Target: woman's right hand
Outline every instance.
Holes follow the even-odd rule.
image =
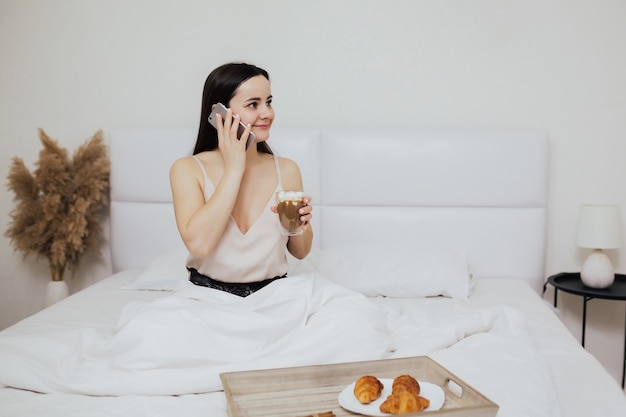
[[[249,124],[242,135],[241,139],[237,138],[237,133],[240,121],[240,115],[233,116],[231,109],[227,109],[226,117],[224,121],[219,113],[216,117],[216,124],[218,136],[218,147],[221,152],[225,167],[225,170],[239,170],[243,171],[245,168],[246,150],[245,148],[247,139],[251,128]]]

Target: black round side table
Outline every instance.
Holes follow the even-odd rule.
[[[582,337],[581,338],[583,348],[585,344],[586,319],[587,309],[587,301],[595,299],[620,300],[626,301],[626,275],[619,274],[615,274],[615,281],[610,287],[603,289],[598,289],[585,286],[582,282],[580,277],[580,273],[561,273],[550,276],[544,285],[543,292],[545,293],[548,284],[554,286],[554,307],[557,307],[557,298],[558,290],[577,295],[583,297]],[[624,359],[621,385],[623,389],[625,385],[626,363],[626,325],[625,323],[624,344]]]

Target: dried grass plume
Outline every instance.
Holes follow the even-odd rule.
[[[78,148],[70,160],[67,150],[62,148],[40,128],[39,135],[43,148],[40,152],[35,171],[31,173],[20,157],[13,158],[8,177],[8,189],[14,193],[15,208],[10,213],[11,220],[5,233],[16,251],[23,252],[26,257],[31,254],[48,259],[52,281],[62,281],[66,270],[77,267],[83,255],[89,251],[98,252],[102,229],[99,222],[102,210],[108,204],[110,163],[102,131],[98,131],[95,135]]]

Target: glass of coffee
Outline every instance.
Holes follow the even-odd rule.
[[[300,208],[304,206],[303,197],[304,199],[304,191],[294,191],[284,190],[276,192],[276,197],[277,211],[279,218],[283,235],[293,236],[301,234],[303,232],[302,225],[300,218],[301,216],[299,212]]]

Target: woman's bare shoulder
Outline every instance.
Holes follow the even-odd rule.
[[[299,174],[300,170],[298,165],[294,160],[284,157],[278,157],[279,162],[281,170],[282,171],[287,171],[293,173],[298,172]]]
[[[197,163],[192,156],[186,156],[177,159],[173,162],[170,168],[170,174],[174,173],[188,171],[194,171],[194,165],[198,166]]]
[[[219,161],[215,158],[220,156],[212,152],[202,152],[192,156],[187,156],[181,157],[175,160],[173,164],[171,169],[194,169],[199,168],[198,159],[203,165],[208,166],[213,164]]]
[[[296,162],[288,158],[279,157],[279,162],[281,173],[283,180],[283,187],[286,189],[302,189],[302,179],[299,167]]]

